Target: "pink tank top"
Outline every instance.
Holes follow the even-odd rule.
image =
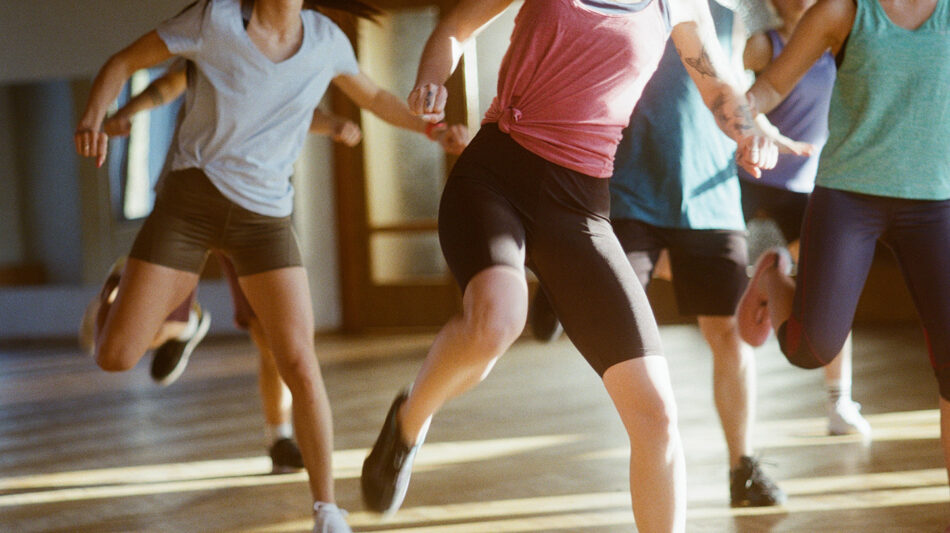
[[[609,13],[586,6],[579,0],[526,0],[516,18],[510,44],[500,68],[497,94],[482,123],[498,122],[499,128],[528,150],[553,163],[594,177],[608,177],[612,175],[615,151],[635,105],[662,55],[671,28],[661,0],[643,0],[644,9],[625,13]]]

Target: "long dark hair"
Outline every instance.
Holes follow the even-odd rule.
[[[303,5],[305,9],[323,10],[325,9],[338,11],[351,14],[356,16],[370,20],[375,20],[377,16],[381,15],[382,11],[377,7],[361,0],[304,0]]]

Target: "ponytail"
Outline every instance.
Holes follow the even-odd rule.
[[[347,13],[370,20],[375,20],[376,17],[382,14],[382,11],[377,7],[361,0],[304,0],[303,7],[307,9],[327,9]]]

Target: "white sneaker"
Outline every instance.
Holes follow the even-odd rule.
[[[314,519],[315,523],[313,533],[353,533],[345,519],[348,513],[332,503],[316,502],[314,505]]]
[[[832,435],[838,435],[859,434],[865,437],[869,437],[871,433],[871,427],[869,423],[860,413],[860,404],[849,399],[840,399],[833,403],[828,402],[827,406],[828,416],[828,432]]]

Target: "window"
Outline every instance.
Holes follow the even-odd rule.
[[[133,116],[130,135],[126,138],[110,138],[108,167],[114,211],[119,220],[136,220],[146,217],[150,212],[154,203],[154,187],[162,173],[171,143],[181,102],[181,97],[175,101],[147,112],[141,112]],[[132,96],[140,93],[154,80],[165,73],[165,67],[140,70],[134,74],[117,101],[117,108],[126,104]]]

